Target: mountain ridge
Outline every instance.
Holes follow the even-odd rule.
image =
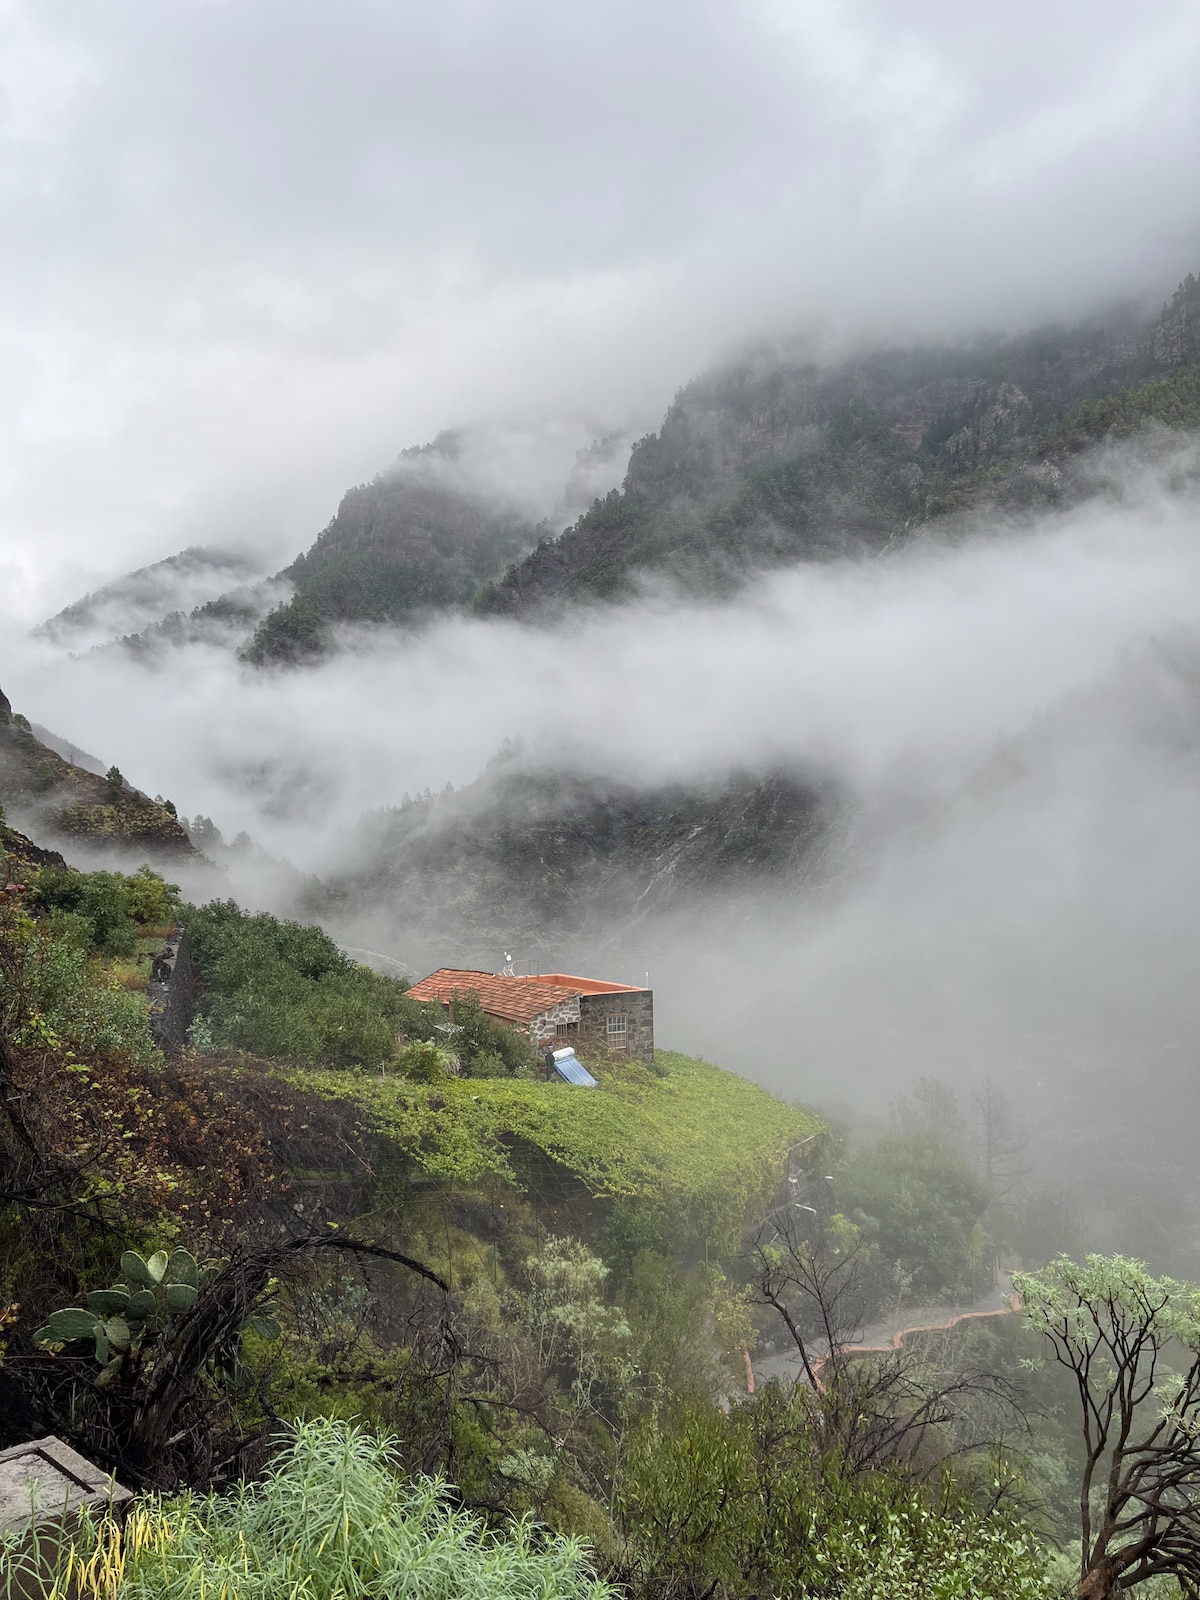
[[[828,367],[812,362],[782,363],[767,351],[701,376],[679,391],[660,429],[635,444],[624,484],[596,504],[557,540],[545,542],[480,596],[476,609],[483,615],[520,616],[569,601],[624,597],[634,592],[631,574],[664,571],[673,579],[720,586],[729,571],[865,553],[880,549],[936,518],[990,502],[1017,509],[1060,502],[1069,491],[1070,458],[1120,420],[1114,392],[1139,391],[1147,415],[1154,415],[1153,397],[1143,392],[1200,361],[1200,283],[1190,274],[1155,319],[1139,319],[1128,313],[1067,328],[1046,327],[1014,339],[877,352]],[[1200,425],[1200,405],[1185,384],[1179,397],[1185,425]]]
[[[678,391],[659,429],[634,443],[623,480],[558,534],[462,469],[463,436],[451,430],[408,450],[375,479],[347,491],[324,531],[272,580],[215,596],[186,614],[176,611],[119,642],[134,655],[189,641],[225,642],[252,666],[290,666],[319,658],[335,646],[338,626],[412,627],[449,613],[543,621],[567,607],[630,598],[653,578],[715,596],[733,592],[753,571],[874,553],[940,520],[989,506],[1016,514],[1069,502],[1095,490],[1076,469],[1077,457],[1103,438],[1149,425],[1200,428],[1200,282],[1190,273],[1154,317],[1127,309],[1018,335],[860,352],[838,362],[820,362],[807,352],[761,348],[695,377]]]

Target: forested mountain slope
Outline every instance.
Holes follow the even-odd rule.
[[[177,554],[127,574],[95,590],[48,619],[36,631],[58,642],[80,648],[153,625],[170,612],[202,607],[238,585],[249,583],[261,575],[257,563],[246,555],[205,547],[190,547]]]
[[[126,613],[147,619],[120,643],[135,654],[196,640],[238,646],[246,662],[290,664],[324,654],[338,624],[408,625],[452,612],[539,617],[571,605],[625,597],[654,577],[719,594],[761,568],[877,551],[939,519],[989,503],[1011,510],[1064,503],[1093,490],[1074,464],[1089,444],[1157,422],[1170,427],[1200,427],[1200,282],[1190,274],[1155,318],[1128,311],[1011,337],[868,351],[837,363],[820,363],[807,351],[767,347],[694,379],[679,391],[660,429],[634,445],[624,481],[557,536],[461,468],[462,436],[451,431],[403,453],[389,470],[347,492],[327,528],[272,583],[244,584],[153,621],[148,614],[170,589],[218,558],[190,550],[89,596],[43,626],[60,641]]]
[[[535,543],[539,532],[515,510],[456,487],[453,479],[456,439],[447,433],[427,446],[406,450],[390,470],[346,493],[333,519],[311,547],[278,576],[295,584],[294,597],[263,620],[243,654],[255,664],[297,660],[322,650],[331,622],[395,623],[467,605],[483,583]]]
[[[1125,312],[1015,337],[867,352],[837,364],[820,364],[806,354],[767,348],[695,379],[678,394],[659,431],[634,445],[625,480],[555,539],[503,507],[454,490],[445,468],[453,459],[453,435],[404,454],[392,471],[347,495],[333,522],[310,551],[279,576],[297,583],[297,597],[261,624],[245,656],[255,662],[301,659],[326,647],[331,623],[411,620],[469,605],[482,615],[551,615],[564,604],[627,596],[653,574],[718,594],[760,568],[876,551],[939,518],[991,501],[1010,510],[1061,503],[1087,491],[1072,466],[1088,443],[1156,420],[1171,426],[1200,426],[1200,283],[1190,275],[1155,319]],[[523,553],[500,577],[515,548]]]
[[[652,572],[709,588],[726,586],[748,568],[875,551],[935,518],[989,500],[1012,507],[1058,502],[1075,491],[1070,465],[1074,452],[1110,431],[1128,431],[1154,418],[1175,426],[1200,426],[1200,283],[1190,274],[1155,320],[1122,315],[1065,328],[1045,328],[1018,338],[877,352],[827,367],[768,350],[690,382],[676,397],[660,430],[635,445],[625,481],[556,539],[542,544],[479,598],[483,614],[526,614],[568,602],[626,595]]]
[[[475,783],[460,791],[422,798],[367,816],[352,842],[362,866],[332,881],[333,903],[363,913],[382,907],[414,931],[410,953],[428,966],[478,960],[492,967],[506,942],[516,940],[529,956],[561,950],[564,937],[594,938],[676,906],[684,894],[760,885],[774,877],[803,881],[820,870],[840,798],[832,784],[817,776],[786,772],[731,774],[724,782],[645,789],[577,771],[529,768],[517,756],[499,760]]]

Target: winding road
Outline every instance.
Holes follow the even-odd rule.
[[[1017,1309],[1017,1301],[1009,1275],[1001,1271],[994,1287],[971,1304],[948,1304],[900,1309],[893,1317],[872,1323],[862,1328],[848,1348],[855,1353],[885,1352],[901,1348],[909,1333],[949,1330],[969,1319],[1010,1315]],[[748,1364],[748,1385],[750,1389],[774,1379],[793,1383],[803,1376],[803,1366],[798,1351],[793,1348],[774,1353],[756,1354]],[[809,1349],[810,1358],[817,1369],[827,1354],[823,1342],[814,1340]]]

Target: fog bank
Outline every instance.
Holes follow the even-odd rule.
[[[1019,733],[1064,697],[1104,680],[1117,653],[1173,625],[1200,626],[1200,556],[1189,452],[1155,468],[1117,450],[1101,458],[1121,470],[1121,491],[1031,524],[989,524],[951,542],[932,538],[871,561],[809,566],[764,575],[731,604],[698,604],[660,590],[637,604],[574,614],[558,629],[454,618],[414,633],[346,634],[342,653],[318,667],[284,674],[244,670],[226,650],[196,647],[172,653],[150,670],[112,650],[72,659],[46,641],[11,634],[3,680],[13,702],[67,739],[116,763],[138,785],[216,819],[227,834],[247,830],[265,849],[318,872],[337,862],[340,840],[362,812],[422,791],[472,782],[505,738],[523,741],[527,760],[574,764],[646,785],[780,763],[827,770],[863,795],[902,781],[929,795],[950,795],[987,760],[999,736]]]
[[[553,629],[454,618],[412,634],[347,633],[335,658],[302,672],[249,672],[215,647],[182,649],[151,670],[112,650],[72,659],[47,640],[9,634],[1,681],[17,708],[156,791],[310,872],[360,868],[353,825],[365,810],[474,780],[505,739],[518,741],[525,769],[568,767],[641,786],[719,781],[735,769],[815,774],[844,797],[818,873],[746,895],[735,886],[585,940],[561,938],[562,963],[636,979],[649,970],[662,1043],[706,1054],[791,1096],[853,1098],[877,1111],[928,1072],[966,1092],[987,1077],[1013,1090],[1036,1129],[1042,1168],[1097,1192],[1095,1215],[1134,1197],[1185,1220],[1200,1214],[1188,1163],[1200,1053],[1195,977],[1200,950],[1200,503],[1194,445],[1151,461],[1126,447],[1097,458],[1110,488],[1080,508],[1017,524],[985,520],[865,561],[763,574],[734,603],[704,605],[656,590],[635,603],[566,617]],[[422,968],[427,948],[404,907],[383,901],[339,914],[338,936]],[[234,858],[226,892],[288,912],[295,875],[248,872]]]

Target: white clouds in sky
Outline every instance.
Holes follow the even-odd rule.
[[[1200,254],[1195,197],[1178,175],[1200,133],[1200,16],[1192,4],[1155,0],[1139,8],[1065,0],[969,10],[937,0],[901,7],[868,0],[619,3],[382,5],[366,0],[258,0],[154,6],[143,0],[7,1],[0,12],[0,548],[10,599],[30,615],[54,609],[93,582],[196,541],[247,542],[280,561],[309,543],[345,488],[448,424],[485,418],[588,429],[653,426],[675,387],[733,340],[796,325],[902,332],[1072,312],[1110,294],[1167,291]]]

